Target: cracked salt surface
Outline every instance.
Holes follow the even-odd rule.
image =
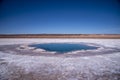
[[[12,72],[16,72],[17,69],[20,69],[13,66],[15,66],[19,67],[22,69],[24,69],[24,73],[26,74],[32,72],[34,75],[31,76],[37,78],[32,80],[119,80],[120,78],[120,52],[116,52],[111,54],[97,55],[93,56],[77,57],[61,57],[51,56],[53,57],[45,56],[34,56],[22,55],[18,55],[1,52],[0,53],[0,59],[7,63],[1,64],[0,65],[0,80],[3,80],[9,78],[9,79],[12,77],[9,77],[11,73]],[[27,44],[34,43],[40,43],[61,42],[83,42],[94,43],[109,47],[112,47],[120,49],[120,39],[8,39],[10,40],[4,39],[0,39],[0,45],[17,44],[26,44],[27,41]],[[17,80],[30,80],[30,79],[26,77],[26,79],[22,79],[18,78]],[[19,75],[17,74],[14,76],[18,77]],[[14,70],[15,68],[15,71]]]

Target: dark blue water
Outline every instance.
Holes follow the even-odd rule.
[[[75,43],[47,43],[43,44],[34,44],[29,46],[39,48],[46,50],[47,51],[55,51],[60,53],[64,53],[72,51],[81,50],[88,50],[97,49],[97,47],[85,45],[86,44],[81,44],[77,43],[79,44]]]

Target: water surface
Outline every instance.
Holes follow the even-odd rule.
[[[29,46],[43,49],[47,51],[53,51],[61,53],[64,53],[78,50],[91,50],[96,49],[98,48],[94,46],[90,46],[86,44],[74,43],[46,43],[42,44],[34,44]]]

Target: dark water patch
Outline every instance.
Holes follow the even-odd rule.
[[[82,50],[91,50],[99,48],[95,46],[91,46],[86,44],[74,43],[46,43],[42,44],[37,44],[29,45],[30,47],[34,47],[40,49],[38,48],[43,49],[47,51],[54,51],[60,53],[64,53],[73,51]]]

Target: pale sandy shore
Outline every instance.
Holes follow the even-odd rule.
[[[0,51],[0,80],[120,80],[120,51],[109,54],[106,54],[90,56],[71,57],[63,57],[51,56],[53,57],[45,56],[35,56],[23,55],[9,54],[11,53],[15,53],[11,51],[12,52],[7,53]],[[0,46],[5,45],[22,44],[41,43],[45,43],[60,42],[81,42],[98,44],[107,47],[120,49],[120,39],[12,39],[8,38],[10,39],[0,39]]]

